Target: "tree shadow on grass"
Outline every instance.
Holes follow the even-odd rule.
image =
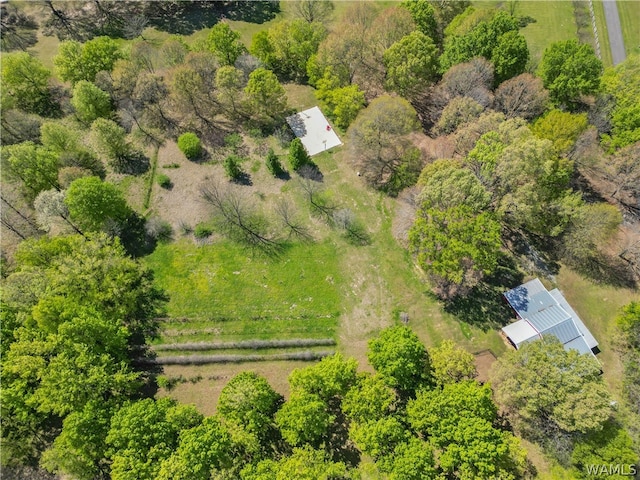
[[[152,2],[148,14],[150,19],[149,24],[163,31],[174,34],[189,35],[199,30],[212,27],[220,21],[226,18],[232,20],[261,24],[273,19],[280,11],[279,2],[255,0],[251,1],[210,1],[185,2]]]
[[[499,328],[508,324],[513,317],[512,311],[502,296],[504,292],[523,283],[524,276],[517,268],[514,261],[510,257],[504,256],[499,261],[497,271],[475,287],[466,295],[455,298],[445,303],[445,311],[454,315],[462,321],[486,331]]]

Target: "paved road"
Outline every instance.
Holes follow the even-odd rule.
[[[625,60],[626,56],[624,43],[620,21],[616,1],[614,0],[603,0],[604,11],[614,66]]]

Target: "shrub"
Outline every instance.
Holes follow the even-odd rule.
[[[167,189],[171,187],[172,183],[170,177],[164,174],[158,174],[156,180],[159,185],[163,188]]]
[[[284,173],[284,170],[280,161],[278,157],[273,150],[274,149],[269,149],[266,159],[266,165],[268,170],[274,177],[278,177]]]
[[[231,133],[233,134],[225,135],[224,140],[225,146],[235,151],[243,145],[243,141],[242,136],[238,133]]]
[[[145,230],[148,236],[152,239],[159,242],[168,242],[172,240],[173,234],[173,230],[170,224],[158,217],[152,217],[147,220],[145,226]]]
[[[242,174],[242,169],[240,168],[241,158],[235,155],[231,155],[224,159],[223,165],[225,172],[229,179],[233,180],[237,180]]]
[[[196,134],[191,132],[187,132],[182,135],[178,138],[178,147],[184,154],[187,158],[192,160],[199,157],[202,153],[202,146],[200,141]]]
[[[291,167],[295,172],[303,166],[311,163],[311,159],[306,150],[300,139],[296,138],[290,143],[289,152],[289,162]]]
[[[213,233],[213,229],[209,225],[202,223],[200,223],[195,227],[194,232],[194,236],[199,239],[203,239],[208,237]]]

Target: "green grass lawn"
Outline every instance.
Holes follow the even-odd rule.
[[[253,255],[237,245],[225,242],[199,247],[187,241],[182,242],[160,246],[146,260],[149,266],[155,270],[158,284],[171,295],[167,313],[173,318],[189,317],[189,322],[172,322],[166,325],[166,329],[187,330],[214,328],[221,330],[214,340],[228,340],[261,338],[332,337],[340,310],[340,292],[342,279],[335,245],[329,242],[314,244],[294,244],[278,258],[269,258],[258,254]],[[203,339],[196,335],[181,340]]]
[[[576,38],[577,28],[575,21],[572,2],[568,1],[520,1],[517,6],[516,14],[522,16],[530,16],[536,19],[536,23],[531,23],[521,30],[527,41],[530,51],[532,65],[538,64],[546,47],[554,42]]]
[[[607,27],[604,14],[604,9],[602,0],[594,0],[593,2],[596,19],[596,23],[600,45],[601,57],[605,68],[610,66],[613,64],[611,50],[609,40]]]
[[[619,358],[613,349],[611,338],[614,331],[615,320],[619,312],[620,308],[633,300],[640,301],[640,293],[626,289],[593,283],[568,268],[562,268],[557,279],[558,287],[563,293],[568,301],[584,322],[599,343],[601,352],[597,357],[603,366],[604,376],[610,390],[615,395],[619,395],[621,391],[622,372]]]
[[[617,5],[623,33],[623,37],[625,44],[625,48],[628,56],[633,53],[640,54],[640,3],[636,0],[618,0]]]

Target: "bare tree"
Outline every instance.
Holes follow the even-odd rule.
[[[281,199],[275,206],[275,211],[278,215],[283,226],[288,232],[288,238],[295,237],[307,241],[313,240],[313,239],[306,226],[303,225],[298,216],[297,213],[291,203],[285,199]]]
[[[301,0],[294,3],[294,11],[295,15],[303,19],[309,23],[326,21],[331,15],[335,7],[331,0]]]
[[[242,194],[237,187],[211,182],[201,187],[200,192],[202,199],[213,208],[215,219],[221,232],[230,238],[249,246],[254,247],[269,253],[275,253],[278,249],[279,241],[267,232],[267,223],[265,217],[256,211],[255,206],[251,204],[246,195]]]
[[[549,94],[542,84],[542,80],[528,73],[524,73],[502,83],[497,89],[495,93],[495,108],[505,114],[507,118],[512,118],[518,116],[530,120],[540,115],[545,109],[548,103]]]
[[[313,167],[303,166],[300,170],[300,185],[310,206],[312,212],[325,218],[326,221],[331,224],[333,221],[333,215],[337,207],[331,203],[324,193],[324,189],[321,183],[309,175],[303,175],[304,169]]]

